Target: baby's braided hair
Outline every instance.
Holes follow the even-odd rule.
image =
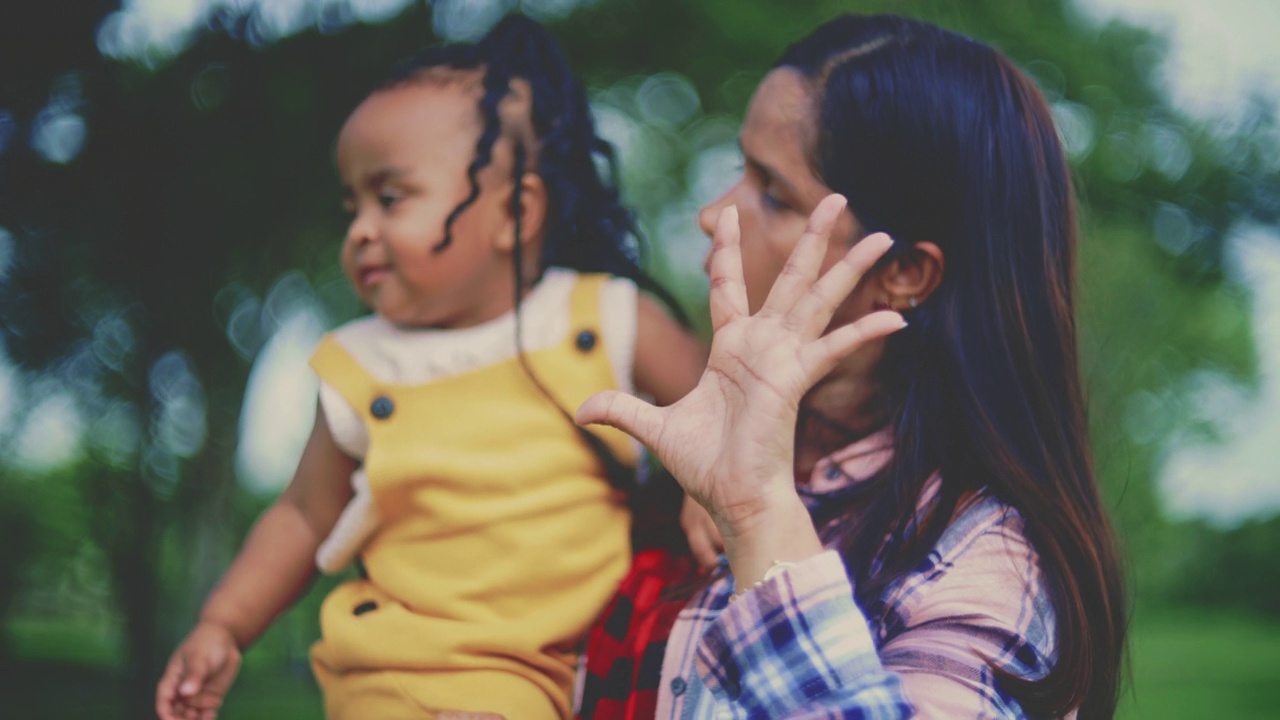
[[[483,93],[478,106],[484,126],[468,171],[470,194],[447,217],[444,238],[437,249],[442,250],[452,242],[451,229],[455,219],[479,197],[478,172],[491,162],[493,146],[503,132],[499,111],[500,102],[510,94],[512,80],[525,80],[531,89],[530,119],[537,147],[524,149],[547,189],[548,202],[539,270],[555,265],[583,272],[603,272],[627,278],[660,299],[683,322],[688,322],[674,297],[641,269],[638,256],[639,232],[632,212],[622,204],[617,188],[617,167],[612,147],[596,133],[584,83],[571,70],[559,44],[541,24],[520,14],[508,15],[476,43],[454,43],[429,48],[396,67],[385,85],[389,87],[412,81],[423,71],[438,68],[483,71]],[[518,176],[514,182],[518,194],[520,185]]]

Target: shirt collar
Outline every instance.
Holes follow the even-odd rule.
[[[814,495],[827,495],[868,479],[885,467],[893,456],[892,432],[888,427],[865,437],[822,459],[814,467],[807,490]]]

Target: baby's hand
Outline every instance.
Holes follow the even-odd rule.
[[[200,622],[174,653],[157,687],[156,707],[160,720],[213,720],[240,666],[241,655],[235,640],[227,628],[214,623]]]
[[[699,565],[708,566],[714,565],[723,550],[723,541],[709,513],[698,502],[685,495],[679,521],[685,533],[689,547]]]

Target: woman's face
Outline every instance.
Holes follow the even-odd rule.
[[[725,206],[736,205],[739,215],[743,269],[749,306],[753,313],[762,306],[772,285],[806,227],[808,216],[820,200],[832,192],[814,173],[807,162],[815,129],[815,109],[807,82],[793,70],[782,68],[771,71],[758,87],[749,106],[739,139],[744,162],[741,178],[718,199],[701,209],[698,222],[708,237],[712,234],[718,214]],[[846,210],[834,228],[823,270],[835,263],[861,235],[854,216]],[[837,313],[831,324],[843,325],[870,311],[872,299],[862,283]]]

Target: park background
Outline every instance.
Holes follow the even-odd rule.
[[[735,179],[737,125],[753,87],[787,43],[836,13],[890,11],[926,19],[1000,47],[1036,79],[1049,100],[1072,162],[1083,206],[1080,305],[1084,371],[1103,494],[1123,540],[1133,600],[1132,669],[1120,718],[1273,717],[1280,694],[1280,269],[1280,136],[1275,123],[1280,5],[1269,0],[1165,3],[1124,0],[130,0],[43,0],[6,3],[0,13],[0,691],[6,718],[148,718],[159,670],[255,517],[287,481],[312,418],[315,386],[304,360],[321,332],[362,312],[336,265],[343,223],[331,144],[344,117],[395,61],[432,42],[475,37],[507,11],[519,10],[547,22],[590,87],[599,128],[618,147],[623,195],[638,211],[648,268],[669,283],[705,332],[705,281],[699,269],[708,244],[694,225],[694,211]],[[335,580],[323,579],[249,651],[223,718],[321,718],[320,702],[306,662],[319,600]]]

